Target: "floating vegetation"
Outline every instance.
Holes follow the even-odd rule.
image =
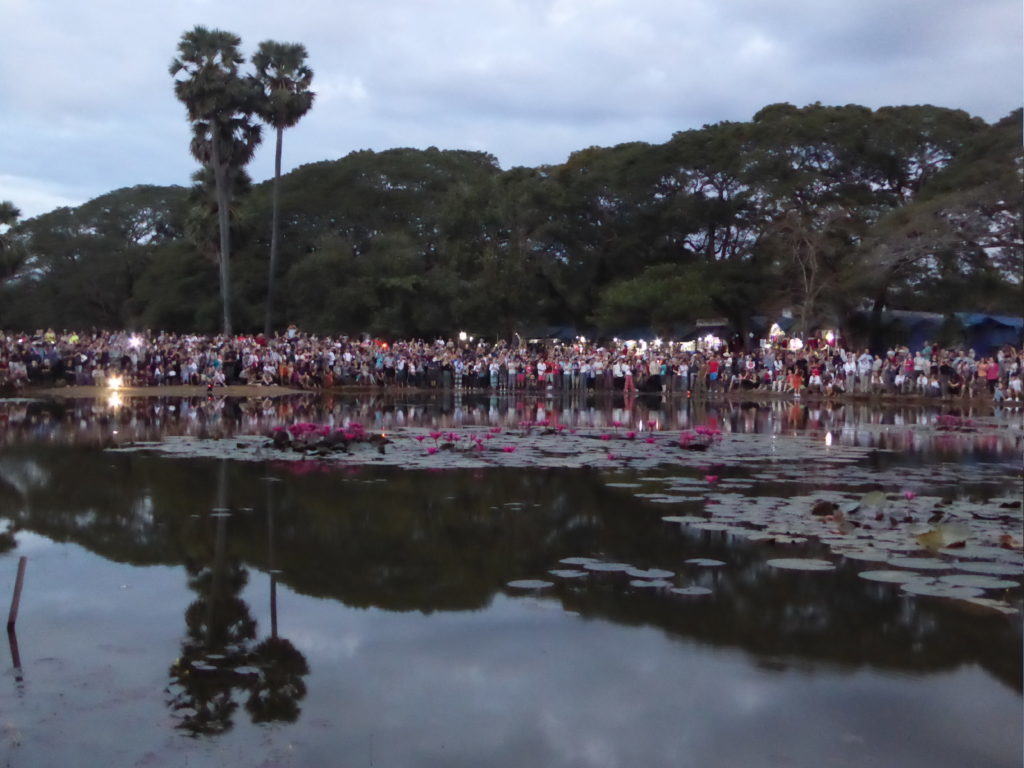
[[[707,522],[707,518],[695,516],[665,516],[661,518],[663,521],[682,524],[699,524]]]
[[[515,580],[508,582],[506,586],[513,589],[522,590],[536,590],[545,589],[553,586],[553,582],[544,580],[534,579],[524,579],[520,580]]]
[[[943,576],[939,578],[940,582],[956,586],[975,587],[981,589],[1012,589],[1021,587],[1018,582],[981,575],[969,575],[959,574]]]
[[[1024,566],[998,562],[960,562],[954,566],[958,570],[988,575],[1020,576],[1024,574]]]
[[[655,568],[649,569],[640,569],[632,568],[626,571],[627,575],[640,579],[667,579],[676,576],[673,571]]]
[[[900,571],[888,570],[867,570],[859,572],[858,577],[868,580],[885,583],[898,584],[929,578],[923,574],[917,572],[904,570]]]
[[[800,571],[831,571],[835,569],[835,565],[829,561],[817,559],[805,558],[779,558],[775,559],[770,559],[765,563],[770,567],[783,570]]]
[[[614,468],[617,475],[606,478],[605,487],[621,489],[648,505],[686,505],[686,514],[661,516],[664,522],[698,534],[716,534],[738,547],[820,546],[838,559],[883,564],[865,571],[864,579],[897,584],[924,584],[922,573],[973,574],[983,577],[1019,577],[1024,575],[1024,551],[1021,544],[1024,506],[1020,495],[1005,489],[1010,478],[1019,479],[1019,467],[1005,460],[967,462],[956,459],[958,450],[990,450],[977,441],[994,439],[1013,449],[1004,454],[1017,457],[1024,433],[1018,425],[978,419],[962,429],[932,418],[915,424],[857,424],[856,430],[823,447],[820,432],[765,433],[723,433],[717,424],[687,431],[679,438],[660,431],[640,440],[597,427],[504,430],[500,447],[489,427],[450,429],[399,426],[380,431],[351,424],[342,428],[308,424],[281,428],[269,434],[223,438],[166,437],[162,441],[110,449],[154,451],[170,456],[222,458],[266,462],[281,473],[329,472],[349,466],[385,466],[431,470],[501,467]],[[551,575],[560,579],[583,579],[582,573],[626,573],[635,580],[658,581],[673,576],[589,557],[564,558]],[[900,463],[896,454],[916,447],[922,439],[943,440],[955,459],[912,464]],[[835,566],[827,559],[779,558],[767,561],[772,567],[793,570],[832,570]],[[696,567],[722,567],[724,561],[693,557],[685,564]],[[981,589],[966,582],[937,582],[932,589]],[[523,502],[509,502],[500,509],[526,511]]]
[[[886,560],[887,563],[898,568],[903,568],[921,570],[951,570],[953,567],[953,563],[933,558],[921,557],[891,557]]]
[[[725,562],[720,560],[708,558],[692,558],[684,561],[687,565],[698,567],[707,567],[711,568],[725,566]]]
[[[962,586],[953,586],[936,582],[930,582],[915,580],[901,585],[901,590],[910,594],[919,596],[945,598],[961,600],[980,597],[985,593],[982,589]]]
[[[672,586],[672,582],[665,580],[656,580],[634,579],[629,582],[630,586],[643,589],[652,588],[667,588]]]
[[[712,594],[712,590],[709,588],[698,586],[689,586],[691,587],[675,588],[669,589],[669,592],[675,595],[686,597],[698,597],[707,596]]]
[[[548,571],[548,573],[559,578],[568,579],[573,579],[585,577],[589,574],[585,570],[566,569],[553,569]]]
[[[620,563],[597,562],[583,564],[584,568],[589,571],[600,572],[626,572],[634,568],[630,564]]]

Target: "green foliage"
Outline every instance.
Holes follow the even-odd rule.
[[[742,329],[751,316],[791,307],[802,325],[841,324],[863,303],[947,312],[963,309],[1019,314],[1022,270],[1020,113],[990,126],[959,111],[930,107],[814,106],[770,105],[746,123],[726,122],[678,133],[663,145],[636,143],[577,151],[563,165],[501,170],[493,156],[480,152],[401,149],[353,152],[344,158],[304,165],[281,177],[278,327],[294,322],[309,331],[428,337],[468,328],[493,337],[534,325],[597,325],[600,331],[647,324],[661,331],[706,316],[724,316]],[[157,328],[213,330],[217,324],[213,182],[208,174],[191,194],[181,188],[136,187],[20,223],[6,237],[27,255],[19,273],[0,292],[0,326],[147,324]],[[237,277],[230,294],[241,330],[262,328],[273,195],[270,181],[247,187],[240,174],[232,179],[230,221]]]

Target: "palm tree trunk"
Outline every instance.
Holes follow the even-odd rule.
[[[232,332],[230,301],[230,242],[229,197],[227,186],[226,169],[220,158],[220,142],[215,133],[211,142],[215,184],[218,206],[218,214],[220,241],[220,256],[219,260],[222,306],[223,335],[230,336]]]
[[[275,284],[275,277],[277,269],[279,233],[279,182],[281,170],[281,164],[283,133],[283,126],[277,126],[275,158],[275,174],[272,189],[272,226],[270,252],[270,258],[264,331],[265,336],[270,337],[273,327],[273,308]]]

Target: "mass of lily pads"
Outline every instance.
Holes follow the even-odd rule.
[[[873,447],[845,445],[813,432],[787,434],[723,434],[714,424],[672,433],[657,430],[654,421],[629,427],[614,421],[609,430],[570,428],[550,420],[520,422],[512,427],[477,427],[457,430],[405,427],[388,432],[371,431],[355,421],[336,426],[303,422],[275,428],[269,434],[216,439],[171,436],[158,443],[132,443],[114,450],[154,450],[166,455],[268,461],[297,474],[355,465],[385,466],[436,471],[488,467],[605,469],[609,491],[628,493],[637,508],[679,506],[685,513],[662,516],[666,524],[763,545],[774,555],[788,547],[797,551],[791,556],[770,557],[765,564],[780,572],[828,573],[842,562],[862,562],[861,577],[910,596],[958,600],[1005,613],[1019,611],[1024,564],[1021,493],[1006,493],[1007,482],[1020,481],[1003,463],[944,462],[879,468],[867,459],[885,452]],[[664,594],[666,599],[713,598],[713,586],[693,577],[708,569],[730,567],[725,561],[697,558],[661,568],[645,568],[583,555],[554,563],[546,573],[526,574],[508,584],[509,592],[532,593],[596,578],[612,579],[623,588]],[[932,429],[955,437],[992,426],[950,416]],[[1015,427],[1003,434],[1019,456],[1020,430]]]

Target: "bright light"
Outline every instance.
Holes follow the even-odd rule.
[[[118,390],[123,387],[123,378],[119,376],[112,376],[107,379],[107,387],[113,390]]]
[[[660,347],[663,343],[661,338],[656,338],[653,343],[653,346],[658,347]]]
[[[134,335],[129,339],[128,343],[131,348],[137,348],[141,347],[142,343],[142,339],[137,335]]]
[[[120,394],[117,391],[109,393],[107,400],[107,403],[110,408],[119,408],[122,404],[122,399]]]
[[[792,351],[798,351],[802,349],[804,345],[801,339],[797,338],[792,338],[789,343],[789,349]]]
[[[464,342],[468,339],[468,335],[466,331],[461,331],[459,334],[459,340],[463,342]]]
[[[830,431],[826,433],[825,438],[825,445],[827,446],[831,446],[833,441],[833,437],[831,432]]]
[[[769,331],[769,338],[773,341],[784,334],[781,328],[777,323],[773,323]]]
[[[835,334],[832,330],[828,330],[825,334],[825,338],[826,342],[830,345],[834,343],[836,338]]]
[[[579,340],[580,342],[585,344],[587,341],[586,337],[581,335],[579,338]]]
[[[722,346],[723,342],[720,338],[714,335],[709,333],[702,339],[705,345],[713,349],[717,349]]]

